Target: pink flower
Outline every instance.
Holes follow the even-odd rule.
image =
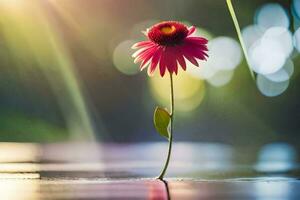
[[[202,37],[192,36],[196,29],[194,26],[187,28],[184,24],[174,21],[167,21],[156,24],[148,29],[145,33],[149,40],[136,43],[131,47],[134,49],[141,48],[132,55],[135,58],[134,63],[141,62],[140,68],[142,70],[148,66],[148,74],[151,76],[159,65],[160,75],[163,77],[167,69],[171,75],[173,72],[178,73],[178,65],[180,65],[184,71],[186,68],[186,59],[194,65],[199,66],[197,59],[202,60],[206,60],[208,56],[206,52],[208,51],[207,44],[208,40]]]

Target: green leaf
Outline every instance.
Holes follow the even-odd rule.
[[[156,107],[154,114],[154,123],[155,127],[159,134],[169,139],[169,133],[168,128],[171,118],[170,114],[164,109],[162,108]]]

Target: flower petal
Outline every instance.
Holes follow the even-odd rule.
[[[208,51],[207,45],[199,43],[200,42],[192,41],[185,41],[185,43],[186,45],[184,46],[190,46],[194,48],[201,49],[203,51]]]
[[[153,51],[155,51],[156,47],[150,47],[152,48],[148,48],[147,51],[142,52],[137,56],[136,57],[134,61],[134,63],[137,63],[142,61],[147,58],[147,57],[149,54],[153,54]]]
[[[177,76],[178,72],[178,66],[176,60],[175,61],[175,66],[174,64],[175,68],[174,66],[174,71]]]
[[[204,44],[204,45],[208,43],[208,40],[202,37],[187,37],[185,40],[185,42],[196,42],[200,44]]]
[[[182,53],[188,60],[194,64],[195,63],[193,59],[193,58],[197,58],[201,60],[206,60],[206,57],[208,57],[207,53],[204,51],[207,51],[207,46],[205,45],[195,45],[195,43],[190,41],[185,41],[181,48]]]
[[[178,47],[168,47],[166,48],[167,60],[167,66],[169,73],[171,73],[175,72],[177,75],[178,69],[177,63],[176,61],[176,57],[177,53],[176,49],[178,49]]]
[[[136,52],[132,54],[133,59],[134,58],[146,52],[155,46],[156,45],[151,44],[153,45],[149,45],[136,51]]]
[[[209,57],[207,53],[203,51],[199,50],[195,51],[195,55],[194,53],[195,57],[196,57],[202,60],[207,60],[208,56]]]
[[[181,66],[184,71],[186,70],[186,63],[184,58],[181,52],[177,52],[176,55],[177,60],[180,66]]]
[[[157,47],[153,47],[151,51],[149,50],[148,54],[145,56],[140,66],[141,70],[143,70],[146,66],[147,68],[147,66],[150,62],[150,60],[154,55],[156,53]]]
[[[190,47],[186,47],[185,50],[188,54],[192,56],[201,60],[206,60],[206,56],[208,56],[203,50],[196,48]]]
[[[146,47],[150,45],[153,45],[153,42],[149,41],[140,41],[142,42],[138,42],[134,44],[131,48],[134,49]]]
[[[196,59],[193,57],[189,55],[185,55],[185,59],[186,58],[193,64],[198,67],[199,65]]]
[[[193,34],[196,30],[196,27],[194,26],[192,26],[188,28],[188,36]]]
[[[152,58],[150,67],[148,69],[148,75],[152,75],[156,68],[158,64],[161,57],[162,50],[161,48],[157,48],[157,49]]]
[[[194,65],[198,67],[199,65],[196,59],[186,51],[184,53],[184,57],[188,60]]]
[[[165,51],[162,51],[160,61],[159,63],[160,75],[163,77],[165,73],[166,69],[167,62],[166,55]]]
[[[140,66],[140,69],[141,71],[150,64],[150,60],[153,56],[153,54],[149,54],[146,58],[147,59],[143,60]]]

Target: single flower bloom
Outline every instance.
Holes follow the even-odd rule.
[[[199,65],[197,59],[202,60],[206,60],[208,56],[207,53],[208,49],[207,46],[208,40],[202,37],[192,36],[192,35],[196,30],[195,26],[188,27],[183,24],[179,22],[173,21],[167,21],[156,24],[148,29],[145,33],[149,40],[136,43],[131,47],[134,49],[140,48],[132,55],[135,59],[134,62],[136,63],[141,62],[140,68],[142,70],[148,66],[148,74],[151,76],[159,65],[160,75],[163,77],[167,69],[170,74],[178,74],[178,65],[180,65],[184,71],[186,69],[186,59],[194,65],[198,67]]]

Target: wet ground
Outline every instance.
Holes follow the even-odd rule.
[[[238,149],[230,146],[219,144],[178,143],[174,145],[174,152],[167,177],[165,182],[153,179],[159,172],[166,150],[166,144],[162,143],[132,144],[83,144],[75,143],[38,145],[34,144],[0,143],[0,199],[6,200],[23,199],[33,200],[38,199],[214,199],[254,199],[263,200],[300,199],[300,193],[299,166],[296,152],[291,146],[284,144],[274,144],[266,146],[256,151],[245,148]]]

